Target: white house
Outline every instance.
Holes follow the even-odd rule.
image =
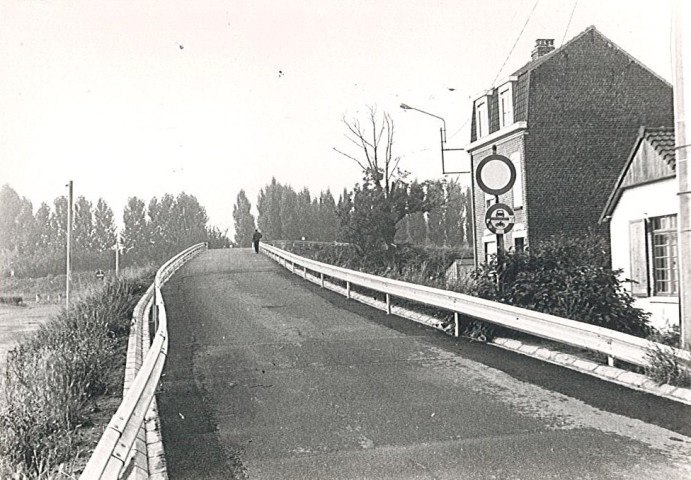
[[[663,330],[679,324],[679,283],[677,237],[677,217],[679,209],[674,143],[674,129],[663,127],[655,128],[641,127],[630,155],[601,216],[600,222],[609,222],[611,236],[612,268],[623,270],[622,277],[628,280],[627,287],[636,299],[636,306],[650,313],[652,326]]]

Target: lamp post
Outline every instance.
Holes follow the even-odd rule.
[[[444,152],[451,151],[464,151],[464,148],[444,148],[447,141],[446,134],[446,124],[444,118],[439,116],[419,109],[408,105],[404,103],[400,103],[400,108],[407,110],[413,110],[427,115],[433,117],[442,121],[442,126],[440,129],[441,149],[442,171],[443,174],[460,174],[471,173],[468,171],[446,171],[445,162]]]
[[[442,121],[442,126],[440,130],[441,144],[442,174],[470,174],[472,171],[458,171],[454,172],[450,171],[446,171],[445,166],[444,152],[449,151],[463,151],[466,149],[460,148],[445,148],[446,140],[446,124],[444,119],[439,116],[408,105],[402,102],[399,107],[405,110],[414,110],[427,115],[438,119]],[[470,204],[471,206],[471,216],[473,220],[473,225],[475,225],[475,213],[474,200],[471,200]],[[472,176],[471,177],[471,192],[473,192],[473,199],[474,199],[474,186]],[[473,228],[472,236],[473,234],[473,243],[475,240],[475,232]],[[475,250],[473,247],[473,252],[475,256]],[[475,258],[475,262],[477,265],[477,259]]]

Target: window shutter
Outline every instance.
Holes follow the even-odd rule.
[[[630,221],[629,227],[630,257],[630,278],[632,281],[631,286],[633,295],[639,297],[649,297],[648,265],[646,243],[646,236],[645,219]]]

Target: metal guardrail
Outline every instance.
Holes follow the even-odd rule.
[[[191,258],[207,248],[206,242],[188,248],[165,263],[157,272],[154,282],[135,308],[133,327],[137,329],[135,335],[131,335],[127,356],[135,359],[131,362],[129,357],[126,371],[125,390],[123,401],[111,420],[89,460],[80,478],[85,480],[100,479],[106,480],[123,478],[133,476],[146,478],[149,474],[141,468],[146,465],[146,448],[144,423],[161,376],[167,353],[168,343],[167,318],[161,288],[178,269]],[[142,335],[148,323],[148,314],[152,311],[156,311],[158,324],[154,340],[149,347],[143,360],[139,360],[147,346],[142,343]],[[134,448],[136,442],[140,445]]]
[[[659,348],[675,356],[687,364],[691,364],[691,352],[671,347],[634,336],[589,324],[454,292],[376,276],[326,264],[302,257],[266,244],[261,244],[262,250],[275,260],[287,267],[289,262],[294,273],[296,266],[302,267],[302,273],[305,278],[308,270],[320,274],[322,285],[325,276],[346,282],[346,296],[350,297],[351,283],[386,294],[387,313],[391,313],[392,296],[440,308],[553,341],[602,353],[612,358],[640,366],[648,366],[648,356],[652,349]]]
[[[330,241],[332,242],[323,241],[297,240],[269,240],[264,242],[266,244],[278,247],[279,248],[284,248],[289,245],[292,246],[298,245],[303,246],[318,246],[322,245],[337,246],[348,246],[352,244],[346,242]]]

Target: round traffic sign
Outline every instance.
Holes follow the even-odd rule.
[[[512,230],[515,222],[515,216],[513,210],[507,205],[501,203],[497,203],[490,206],[487,211],[485,217],[485,222],[488,229],[496,234],[505,234]]]
[[[494,195],[500,195],[509,191],[514,185],[516,178],[516,171],[512,161],[503,155],[493,154],[484,158],[478,165],[476,172],[476,180],[480,188],[485,192]]]

